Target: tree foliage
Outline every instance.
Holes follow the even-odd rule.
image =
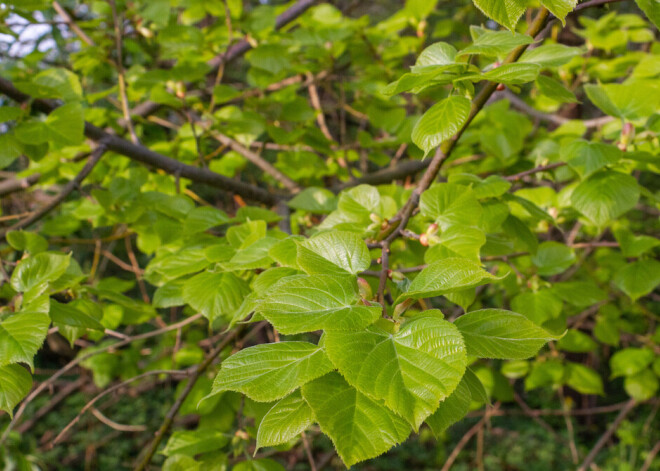
[[[652,400],[658,393],[658,260],[660,60],[657,2],[475,0],[446,7],[434,1],[409,0],[396,7],[300,0],[291,3],[163,0],[66,2],[10,1],[0,4],[0,32],[11,38],[0,68],[0,155],[2,210],[0,341],[0,409],[10,414],[23,402],[1,439],[5,447],[26,405],[65,372],[78,366],[91,372],[96,387],[170,374],[187,376],[160,430],[135,463],[144,470],[159,449],[166,458],[164,469],[220,469],[230,455],[272,446],[284,451],[312,429],[327,434],[346,467],[375,458],[428,425],[436,437],[471,411],[513,400],[512,380],[520,390],[572,391],[584,395],[628,396],[637,403]],[[31,391],[33,373],[57,343],[71,352],[70,363]],[[171,429],[180,410],[201,416],[195,430]],[[283,469],[275,460],[257,459],[235,465],[233,469]],[[50,31],[34,40],[19,32],[31,23],[50,23]],[[7,446],[7,462],[26,458]]]

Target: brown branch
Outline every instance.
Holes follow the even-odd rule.
[[[442,471],[449,471],[451,467],[464,447],[466,446],[470,439],[482,429],[491,416],[491,413],[496,411],[499,407],[500,403],[498,402],[493,407],[491,411],[487,409],[482,419],[477,422],[459,441],[448,457],[441,470]]]
[[[34,174],[20,179],[9,178],[0,182],[0,197],[19,191],[27,189],[36,184],[42,175],[39,172]]]
[[[96,46],[95,42],[81,29],[66,11],[57,1],[53,1],[52,5],[57,14],[61,17],[71,30],[75,32],[78,37],[84,42],[90,46]]]
[[[613,422],[607,430],[600,438],[586,457],[580,466],[576,471],[586,471],[593,462],[597,455],[617,429],[625,418],[632,410],[636,405],[635,399],[630,399],[621,410]]]
[[[246,38],[232,45],[223,53],[216,56],[206,63],[213,68],[211,75],[217,75],[216,69],[222,65],[232,61],[243,55],[253,47]],[[275,19],[275,29],[278,30],[295,20],[319,0],[299,0]],[[157,110],[161,105],[150,101],[146,101],[133,109],[130,114],[143,117],[151,114]]]
[[[69,383],[54,395],[46,404],[36,411],[34,415],[28,420],[17,427],[17,431],[22,434],[26,432],[31,428],[43,417],[53,410],[54,408],[71,394],[78,389],[86,382],[87,378],[83,377]]]
[[[334,141],[334,139],[330,132],[326,122],[324,113],[321,104],[317,88],[313,80],[313,76],[311,72],[307,72],[306,76],[309,83],[308,88],[309,95],[312,106],[316,112],[316,119],[320,129],[325,137],[330,141]]]
[[[640,471],[648,471],[655,458],[658,454],[660,451],[660,440],[659,440],[652,449],[647,456],[641,468],[640,467]]]
[[[117,58],[115,66],[117,71],[120,102],[125,124],[129,131],[133,144],[140,144],[132,122],[129,110],[125,76],[123,64],[122,42],[123,28],[120,24],[121,20],[117,13],[116,4],[115,0],[109,0],[111,8],[114,26],[115,44]]]
[[[146,454],[139,462],[135,468],[135,471],[144,471],[149,465],[161,442],[171,426],[183,403],[190,393],[198,380],[221,352],[238,334],[240,330],[234,330],[227,334],[220,343],[206,358],[198,367],[175,402],[167,413],[163,422],[146,452]],[[267,325],[264,321],[253,328],[248,335],[252,335]]]
[[[504,97],[516,108],[537,119],[554,124],[558,126],[574,120],[554,114],[545,113],[535,109],[508,89],[503,92]],[[584,120],[580,122],[588,128],[597,128],[614,120],[614,118],[610,116],[605,116],[597,118]]]
[[[128,425],[120,424],[110,419],[102,413],[97,408],[92,408],[91,413],[101,422],[113,429],[120,432],[142,432],[146,430],[146,426],[142,425]]]
[[[228,192],[232,192],[246,198],[269,204],[275,204],[282,198],[259,187],[229,178],[209,170],[187,165],[179,161],[155,152],[144,146],[138,145],[116,136],[109,134],[103,130],[87,122],[85,122],[85,136],[97,142],[104,141],[108,150],[115,152],[132,160],[161,169],[170,174],[189,179],[196,182],[206,184]],[[16,89],[10,81],[0,77],[0,92],[21,103],[27,102],[33,98]],[[32,108],[45,113],[51,113],[58,106],[50,101],[37,99],[32,101]]]
[[[89,159],[74,179],[67,183],[59,194],[55,198],[42,208],[34,213],[29,217],[19,222],[0,232],[0,240],[4,240],[8,232],[23,229],[40,220],[66,199],[82,182],[89,174],[107,150],[107,145],[105,141],[101,140],[98,147],[95,149]]]
[[[521,179],[527,176],[546,171],[565,166],[567,164],[564,162],[558,162],[550,164],[544,166],[540,166],[535,168],[512,175],[504,177],[507,181],[516,181]]]
[[[300,188],[298,184],[285,174],[276,168],[270,163],[254,152],[238,143],[238,142],[220,133],[213,132],[212,135],[214,139],[238,153],[258,167],[263,171],[271,176],[293,193],[299,192]]]

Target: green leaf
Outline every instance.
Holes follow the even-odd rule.
[[[640,196],[640,189],[635,177],[610,170],[606,170],[595,173],[580,183],[571,194],[571,202],[575,208],[588,218],[593,224],[600,228],[604,227],[607,223],[623,214],[635,206]]]
[[[293,198],[287,202],[290,207],[296,209],[313,213],[326,214],[337,208],[337,200],[334,194],[329,190],[322,188],[310,187],[300,192]]]
[[[453,225],[441,233],[439,243],[429,248],[426,252],[424,258],[427,263],[432,263],[446,258],[459,257],[464,257],[479,262],[480,249],[486,242],[486,237],[483,231],[477,228],[459,225]]]
[[[603,383],[599,374],[592,369],[584,365],[570,362],[566,366],[566,383],[568,386],[582,394],[595,394],[602,395],[604,394]]]
[[[321,330],[361,330],[373,323],[381,314],[380,306],[357,305],[360,300],[355,277],[347,276],[313,275],[287,278],[268,291],[256,310],[264,316],[276,329],[285,334],[291,334]]]
[[[37,233],[21,231],[9,231],[6,236],[8,242],[15,250],[26,251],[33,255],[48,249],[48,241]]]
[[[530,36],[523,34],[516,34],[506,31],[501,31],[481,30],[482,32],[473,42],[473,44],[460,51],[457,55],[480,54],[492,57],[504,56],[515,48],[519,46],[532,44],[535,41]],[[500,0],[488,0],[494,3],[500,3]]]
[[[49,98],[60,98],[66,102],[73,101],[78,101],[82,99],[83,95],[83,90],[77,75],[69,70],[62,68],[50,68],[40,72],[34,77],[32,83],[56,91],[56,96],[46,97]]]
[[[581,55],[583,53],[579,48],[566,46],[561,44],[546,44],[532,49],[528,49],[523,53],[518,62],[523,62],[534,63],[543,67],[559,67],[569,62],[574,57]]]
[[[0,109],[0,123],[2,123],[15,120],[21,116],[22,112],[21,108],[17,107],[9,106],[2,106]]]
[[[400,302],[405,299],[417,299],[442,295],[455,292],[487,283],[493,280],[500,280],[497,276],[491,274],[485,270],[477,262],[462,258],[448,258],[430,264],[419,273],[412,282],[407,292],[401,294],[396,302]]]
[[[425,156],[444,141],[455,135],[466,122],[470,112],[471,106],[470,100],[461,96],[450,96],[431,107],[417,122],[412,132],[412,139],[415,144],[424,151]]]
[[[491,70],[481,75],[483,78],[490,81],[511,85],[518,85],[534,81],[538,77],[540,70],[540,66],[530,63],[514,63],[510,64],[504,64]]]
[[[238,463],[232,467],[232,471],[287,471],[281,464],[276,461],[269,459],[262,459],[242,461]]]
[[[438,403],[450,395],[461,380],[466,367],[467,359],[462,337],[454,325],[438,317],[430,315],[420,315],[406,322],[397,333],[392,334],[374,326],[362,332],[326,332],[324,345],[332,362],[349,384],[370,397],[384,401],[387,406],[410,423],[416,431],[420,424],[438,407]]]
[[[222,315],[230,316],[238,309],[249,292],[246,282],[232,273],[221,273],[203,272],[191,278],[184,283],[182,293],[184,301],[192,307],[200,312],[211,322]]]
[[[655,397],[660,385],[658,378],[650,369],[646,369],[634,375],[626,377],[624,381],[624,388],[631,397],[637,401],[645,401],[654,397]]]
[[[576,258],[573,249],[565,245],[555,241],[548,241],[540,244],[536,253],[532,257],[532,261],[538,268],[539,275],[544,276],[551,276],[559,274],[563,272],[575,262]]]
[[[517,25],[518,21],[527,8],[527,0],[473,0],[474,4],[487,16],[504,26],[508,29],[513,31]]]
[[[560,103],[579,103],[574,93],[566,88],[557,80],[551,77],[540,75],[536,80],[536,84],[540,92],[547,97]]]
[[[555,319],[561,314],[562,308],[562,302],[553,294],[551,290],[546,289],[544,290],[523,292],[514,297],[511,301],[511,309],[523,315],[536,324],[541,326],[546,322]]]
[[[582,140],[576,140],[567,145],[563,146],[560,151],[560,158],[579,174],[582,179],[586,178],[603,167],[617,163],[623,156],[622,151],[615,146],[597,142],[590,142]]]
[[[643,235],[637,236],[628,230],[620,228],[613,231],[616,239],[619,243],[622,253],[626,257],[638,257],[660,245],[660,239],[654,237]]]
[[[45,288],[45,284],[56,280],[65,273],[70,263],[70,256],[56,253],[40,253],[21,261],[12,274],[11,280],[11,284],[14,289],[19,292],[28,292],[34,288]]]
[[[84,113],[80,104],[76,102],[60,106],[50,113],[45,122],[48,128],[49,134],[49,139],[59,144],[66,145],[74,145],[82,143],[84,139]]]
[[[438,224],[444,230],[453,225],[470,226],[474,226],[478,224],[481,218],[482,208],[476,197],[471,189],[462,185],[451,183],[443,183],[434,185],[422,194],[420,200],[420,213],[425,217],[431,219]]]
[[[22,146],[18,139],[14,135],[13,133],[6,133],[0,136],[0,169],[6,168],[14,162],[22,153]]]
[[[656,0],[636,0],[636,2],[639,7],[653,23],[656,27],[660,29],[660,3]]]
[[[483,358],[506,359],[525,359],[533,356],[549,341],[558,338],[539,327],[524,316],[514,312],[497,309],[487,309],[468,313],[458,318],[454,323],[463,335],[467,349],[468,354]]]
[[[78,309],[70,304],[63,304],[51,299],[50,304],[50,316],[53,322],[59,324],[76,327],[87,328],[104,331],[105,327],[97,319]]]
[[[578,307],[588,307],[603,301],[607,300],[607,293],[599,288],[593,281],[575,281],[573,282],[564,282],[554,283],[551,290],[554,294],[564,301]]]
[[[286,443],[298,436],[311,425],[314,421],[312,410],[304,399],[299,390],[295,392],[277,402],[266,414],[260,422],[258,431],[256,448],[270,447]]]
[[[489,402],[488,394],[482,382],[470,368],[467,368],[464,375],[463,380],[467,386],[470,392],[473,401],[483,404],[488,404]]]
[[[173,432],[162,452],[165,456],[182,455],[193,457],[200,454],[217,450],[225,446],[229,441],[231,436],[214,430],[205,430],[203,434],[193,430],[178,430]]]
[[[455,62],[457,51],[452,45],[444,42],[438,42],[427,47],[420,53],[412,70],[415,71],[416,68],[421,68],[431,66],[453,65]]]
[[[630,297],[634,301],[641,297],[651,293],[660,282],[660,261],[650,259],[646,260],[640,260],[627,265],[614,274],[614,281],[615,285]]]
[[[32,378],[29,372],[24,368],[19,365],[12,364],[7,366],[0,366],[0,410],[7,412],[13,419],[13,408],[30,392],[32,385]]]
[[[614,378],[624,376],[631,376],[640,372],[650,365],[654,358],[654,354],[652,350],[647,348],[633,348],[631,347],[615,352],[610,359],[611,377]]]
[[[340,275],[357,274],[369,268],[371,263],[371,258],[367,246],[360,236],[355,233],[335,230],[321,233],[303,241],[298,244],[297,261],[300,268],[309,274],[336,274]]]
[[[192,234],[205,231],[211,228],[227,223],[229,220],[228,216],[222,211],[210,206],[204,206],[202,207],[197,207],[190,211],[183,222],[184,228],[184,232],[187,234]]]
[[[310,406],[316,419],[324,433],[330,437],[340,457],[348,468],[358,462],[373,458],[383,453],[393,446],[405,440],[410,433],[410,425],[403,419],[392,412],[383,404],[370,398],[353,388],[338,373],[330,373],[302,387],[302,395]]]
[[[576,353],[584,353],[593,351],[598,348],[598,344],[587,334],[574,329],[569,329],[566,333],[557,343],[558,348],[564,351]]]
[[[28,364],[34,370],[33,359],[39,349],[42,345],[46,337],[50,323],[50,319],[47,314],[38,312],[25,312],[14,314],[0,322],[0,366],[21,362]]]
[[[310,343],[293,341],[258,345],[240,351],[224,361],[213,385],[212,395],[228,390],[240,392],[258,402],[268,402],[280,399],[302,385],[331,371],[333,367],[328,359],[324,350]]]
[[[472,395],[464,377],[458,385],[451,395],[441,402],[437,410],[425,420],[430,427],[435,437],[439,437],[446,429],[463,418],[467,413],[472,400]]]
[[[552,14],[559,18],[563,25],[565,25],[565,19],[568,14],[576,7],[578,0],[541,0],[542,5],[546,7]]]
[[[660,91],[657,84],[650,81],[637,81],[633,83],[597,85],[588,84],[584,86],[585,91],[589,99],[606,114],[623,119],[630,120],[634,120],[648,117],[660,108]]]

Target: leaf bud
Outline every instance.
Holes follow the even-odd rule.
[[[360,297],[363,299],[372,299],[373,297],[373,293],[371,287],[367,281],[363,278],[359,277],[357,280]]]

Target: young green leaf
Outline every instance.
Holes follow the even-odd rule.
[[[422,194],[420,200],[420,213],[425,217],[430,219],[439,224],[444,231],[452,225],[469,226],[474,226],[478,224],[480,220],[482,212],[482,207],[471,189],[462,185],[451,183],[442,183],[434,185]]]
[[[491,57],[501,57],[507,54],[515,48],[524,45],[532,44],[535,41],[530,36],[523,34],[516,34],[506,31],[481,30],[483,32],[473,42],[473,44],[459,51],[458,55],[479,54]],[[495,3],[502,3],[497,0],[489,0]]]
[[[412,282],[407,292],[401,294],[397,300],[397,303],[405,299],[416,299],[437,296],[458,291],[501,279],[483,269],[478,263],[464,258],[448,258],[430,264],[419,273]]]
[[[302,385],[331,371],[333,367],[324,350],[310,343],[293,341],[258,345],[243,350],[231,356],[222,363],[221,368],[215,379],[211,395],[228,390],[240,392],[256,401],[263,402],[268,402],[280,399]]]
[[[50,319],[47,314],[36,312],[23,312],[11,315],[0,322],[0,366],[4,366],[12,363],[22,362],[27,364],[33,369],[33,358],[43,343],[46,337],[50,323]]]
[[[192,307],[200,312],[211,321],[223,315],[231,315],[242,303],[244,298],[249,292],[246,282],[232,273],[223,273],[203,272],[186,281],[183,287],[182,293],[184,301]]]
[[[578,101],[574,93],[566,88],[557,80],[551,77],[541,75],[537,77],[536,82],[537,87],[541,93],[547,97],[560,103],[577,103]]]
[[[434,436],[438,437],[449,427],[463,418],[467,413],[472,400],[472,396],[464,378],[458,385],[451,395],[442,401],[436,411],[424,421],[430,426]]]
[[[467,360],[462,337],[454,325],[437,317],[420,315],[406,322],[397,333],[392,334],[373,326],[362,332],[326,332],[325,345],[330,359],[347,381],[361,392],[373,398],[383,400],[387,406],[410,423],[416,431],[419,426],[438,406],[438,402],[449,396],[459,383],[466,368]]]
[[[609,222],[623,214],[634,207],[640,197],[640,189],[635,177],[611,170],[605,170],[596,173],[580,183],[571,194],[571,202],[575,208],[588,218],[595,226],[602,228]]]
[[[356,233],[341,231],[330,231],[321,233],[298,243],[297,263],[307,274],[337,274],[341,275],[352,274],[357,274],[369,268],[371,260],[367,246],[361,237]]]
[[[256,449],[260,448],[281,445],[297,437],[313,423],[314,419],[312,410],[304,399],[299,391],[295,391],[275,404],[266,414],[260,422],[257,437]]]
[[[660,28],[660,3],[656,0],[636,0],[636,2],[639,7],[654,24],[658,28]]]
[[[473,0],[474,4],[486,15],[513,32],[520,18],[527,8],[527,2],[524,0]]]
[[[338,373],[330,373],[303,386],[302,395],[312,409],[313,413],[323,432],[331,438],[340,457],[347,467],[361,461],[376,457],[407,438],[411,430],[408,423],[381,403],[368,397],[349,385]]]
[[[70,257],[66,255],[55,253],[38,253],[38,254],[23,260],[12,273],[11,282],[12,287],[17,291],[22,292],[27,292],[38,286],[41,287],[46,283],[54,281],[65,273],[70,262]]]
[[[648,260],[640,260],[625,266],[614,275],[614,281],[615,285],[630,297],[634,301],[652,292],[660,282],[660,262],[650,259]]]
[[[567,145],[562,147],[560,151],[560,158],[564,161],[584,179],[588,177],[605,166],[615,164],[622,158],[623,154],[616,146],[597,142],[590,142],[582,140],[577,140]]]
[[[565,25],[565,19],[568,14],[576,7],[578,0],[541,0],[542,5],[545,7],[554,15]]]
[[[469,115],[471,106],[470,102],[467,98],[459,96],[450,96],[431,107],[416,124],[412,132],[412,139],[415,144],[424,151],[426,157],[432,150],[444,141],[454,136],[467,120]]]
[[[372,324],[382,313],[379,305],[372,306],[358,305],[359,297],[356,278],[351,276],[312,275],[289,278],[278,283],[264,295],[264,299],[258,306],[257,311],[273,324],[276,329],[285,334],[291,334],[322,330],[361,330]]]
[[[30,373],[24,368],[19,365],[12,364],[5,366],[0,366],[0,409],[8,413],[13,419],[13,408],[29,393],[32,386],[32,379]]]
[[[538,326],[520,314],[514,312],[497,309],[487,309],[468,313],[458,318],[455,323],[464,338],[468,354],[483,358],[506,359],[526,359],[536,354],[541,347],[549,341],[558,338]]]

